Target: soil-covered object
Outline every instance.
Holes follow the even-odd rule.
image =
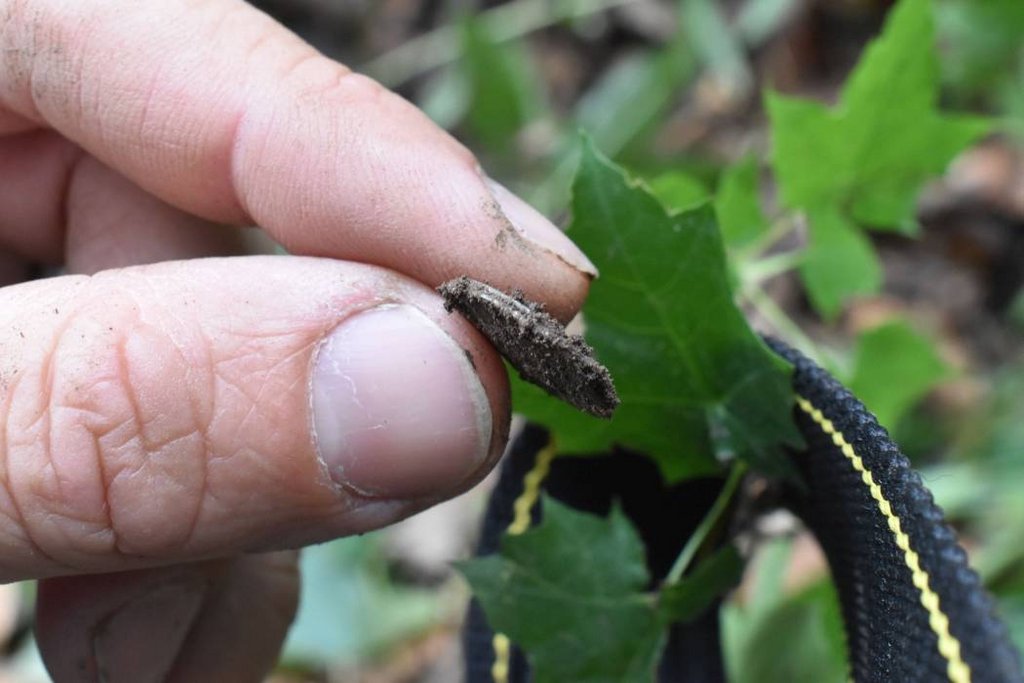
[[[445,300],[446,311],[456,310],[485,335],[498,350],[519,372],[523,379],[544,389],[549,393],[583,411],[602,418],[610,418],[619,402],[610,373],[594,356],[594,351],[581,336],[568,334],[564,326],[546,312],[541,304],[525,300],[520,292],[505,293],[486,284],[464,276],[442,284],[438,290]]]

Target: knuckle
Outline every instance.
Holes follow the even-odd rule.
[[[297,101],[316,103],[330,101],[333,105],[347,108],[367,106],[379,106],[383,97],[390,92],[385,87],[369,77],[352,71],[343,65],[313,51],[299,55],[287,68],[283,80],[294,93]]]
[[[373,79],[365,75],[348,70],[339,66],[337,80],[334,87],[342,100],[357,103],[377,103],[385,96],[390,94],[389,90]]]

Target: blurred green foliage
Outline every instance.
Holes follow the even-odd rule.
[[[289,634],[282,656],[284,665],[300,670],[314,670],[351,666],[385,655],[390,648],[406,639],[420,635],[447,615],[439,594],[431,591],[403,587],[390,582],[385,560],[380,551],[379,534],[367,534],[304,549],[301,560],[302,586],[299,612]]]
[[[870,45],[845,84],[838,105],[832,110],[817,102],[788,98],[770,92],[766,103],[771,120],[773,139],[773,165],[784,205],[806,211],[811,225],[810,247],[801,272],[813,302],[826,317],[836,316],[851,296],[876,292],[881,284],[881,272],[873,251],[859,231],[860,226],[911,233],[916,232],[915,200],[924,181],[939,174],[956,155],[989,129],[989,123],[977,117],[953,116],[938,112],[939,80],[938,58],[935,48],[931,0],[903,0],[890,11],[883,34]]]
[[[748,583],[750,596],[742,603],[727,604],[722,611],[722,638],[728,679],[733,683],[790,683],[794,681],[814,681],[818,683],[838,683],[847,680],[845,641],[837,594],[829,581],[819,580],[793,593],[787,593],[783,586],[785,573],[792,554],[792,543],[783,539],[767,544],[749,570],[755,575]]]
[[[852,373],[846,383],[848,387],[875,415],[883,426],[895,427],[905,414],[939,382],[950,377],[951,371],[938,355],[931,341],[903,320],[896,320],[865,331],[857,339]]]
[[[531,64],[529,54],[522,44],[513,43],[497,44],[485,24],[467,17],[463,25],[463,59],[461,63],[469,86],[470,99],[466,114],[467,129],[477,143],[497,154],[506,155],[511,153],[518,133],[540,113],[543,94],[540,90],[541,82]]]
[[[1024,4],[1016,0],[945,0],[937,4],[937,19],[940,39],[943,81],[952,95],[962,102],[979,101],[997,109],[1009,106],[1015,108],[1015,94],[1024,82]],[[1024,113],[1018,109],[1013,114]]]

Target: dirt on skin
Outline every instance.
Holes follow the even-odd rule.
[[[442,284],[438,289],[445,301],[446,311],[456,310],[480,331],[518,371],[523,379],[544,389],[552,395],[587,413],[610,419],[619,402],[610,373],[595,357],[593,350],[581,336],[567,334],[565,327],[546,312],[541,304],[525,300],[520,292],[507,294],[486,284],[464,276]]]

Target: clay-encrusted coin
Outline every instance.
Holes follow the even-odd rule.
[[[463,276],[443,284],[437,289],[445,301],[446,311],[456,310],[478,329],[519,372],[523,379],[539,386],[549,393],[583,411],[602,418],[610,418],[619,402],[610,373],[596,360],[593,350],[581,336],[568,334],[564,326],[546,312],[541,304],[526,301],[518,291],[508,294],[481,282]]]

